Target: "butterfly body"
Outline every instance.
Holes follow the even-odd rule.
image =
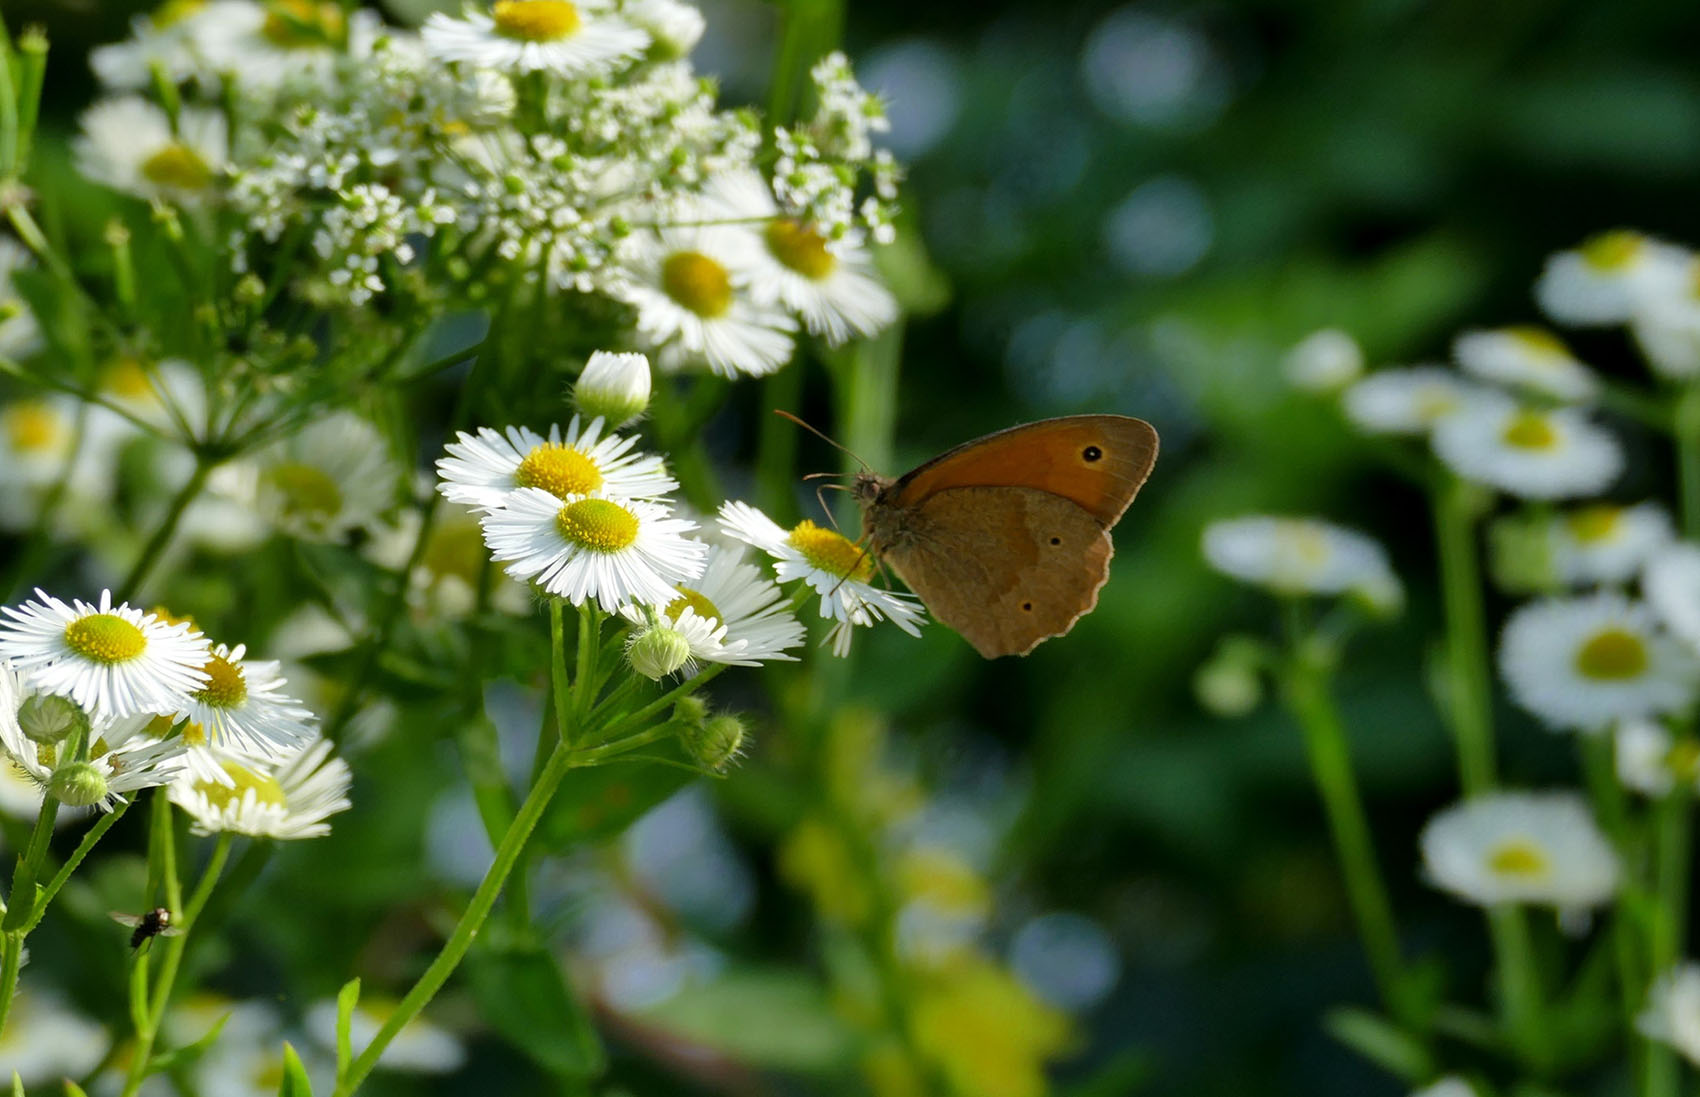
[[[1046,638],[1063,634],[1096,605],[1114,550],[1109,533],[1147,478],[1157,455],[1157,433],[1141,420],[1109,414],[1057,418],[1011,428],[968,442],[894,480],[864,472],[851,488],[862,506],[867,547],[907,583],[938,619],[963,635],[984,657],[1027,653]]]

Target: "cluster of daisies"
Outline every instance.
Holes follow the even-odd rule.
[[[112,602],[108,591],[96,603],[66,602],[38,590],[35,599],[16,607],[0,607],[0,753],[11,772],[66,807],[108,810],[140,789],[160,786],[190,817],[198,834],[228,833],[286,839],[328,834],[327,817],[348,807],[349,770],[317,732],[314,714],[285,692],[278,663],[249,658],[243,646],[214,645],[190,622]]]
[[[590,297],[581,306],[630,310],[633,338],[665,368],[705,367],[725,376],[769,373],[787,363],[799,328],[834,343],[876,332],[894,319],[897,305],[874,273],[869,243],[890,240],[899,167],[871,138],[887,125],[879,99],[860,88],[842,54],[825,58],[813,70],[818,111],[794,127],[778,127],[771,173],[760,171],[764,132],[750,112],[717,109],[713,82],[695,75],[687,56],[705,28],[701,12],[679,0],[502,0],[432,15],[418,32],[383,26],[374,13],[327,0],[174,0],[137,21],[131,39],[94,51],[92,66],[112,95],[86,112],[75,151],[81,173],[116,190],[190,210],[231,209],[242,224],[223,245],[263,297],[266,279],[283,279],[320,308],[355,307],[396,292],[432,302],[476,301],[517,280]],[[148,96],[156,73],[179,86],[183,103],[169,112]],[[269,267],[283,240],[307,240],[286,272]]]
[[[872,585],[872,562],[865,551],[839,533],[806,520],[787,531],[747,503],[727,502],[712,532],[670,498],[678,486],[661,457],[637,449],[637,438],[613,433],[641,411],[650,384],[648,360],[641,354],[598,352],[588,362],[573,397],[580,412],[565,429],[553,425],[545,435],[522,426],[459,433],[438,464],[441,494],[476,511],[487,549],[509,576],[574,605],[620,614],[634,625],[627,649],[632,668],[654,679],[692,670],[697,662],[752,665],[787,656],[805,637],[788,596],[755,565],[742,559],[745,545],[771,556],[779,583],[803,582],[820,596],[820,616],[833,621],[833,651],[847,653],[853,629],[888,619],[913,635],[923,614],[913,597]]]

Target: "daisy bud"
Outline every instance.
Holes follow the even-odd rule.
[[[98,766],[88,762],[78,762],[63,766],[53,772],[47,783],[47,792],[64,805],[75,807],[87,807],[100,803],[108,794],[108,785],[105,777]]]
[[[1337,329],[1324,329],[1315,332],[1298,343],[1286,354],[1283,365],[1286,378],[1294,388],[1310,393],[1327,393],[1339,390],[1357,379],[1363,373],[1364,363],[1362,351],[1351,335]]]
[[[745,738],[745,728],[741,718],[729,715],[721,715],[710,718],[684,734],[682,742],[693,758],[706,768],[718,771],[725,767],[738,756]]]
[[[579,412],[588,418],[602,417],[612,429],[619,429],[641,416],[648,406],[651,392],[650,366],[646,356],[640,353],[613,353],[598,351],[590,357],[573,391],[573,401]]]
[[[689,640],[677,630],[664,626],[655,626],[644,629],[627,644],[626,655],[628,663],[636,672],[652,680],[658,681],[681,670],[690,659],[691,654]]]
[[[708,704],[696,695],[688,695],[675,703],[673,721],[687,728],[698,728],[705,723],[708,717]]]
[[[52,694],[30,696],[19,708],[17,714],[18,723],[25,736],[38,744],[53,745],[62,741],[75,732],[83,733],[85,744],[90,721],[85,711],[69,698]]]
[[[1223,718],[1243,717],[1255,710],[1262,698],[1262,682],[1255,668],[1242,661],[1228,658],[1226,650],[1219,650],[1217,655],[1199,667],[1193,678],[1193,687],[1200,706],[1212,715]]]

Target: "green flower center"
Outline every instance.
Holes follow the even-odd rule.
[[[497,0],[492,9],[492,17],[497,31],[507,37],[524,41],[537,42],[559,41],[573,36],[581,27],[581,17],[577,6],[569,0]]]
[[[194,150],[181,142],[173,141],[152,154],[140,166],[141,175],[148,181],[160,186],[193,191],[206,189],[213,182],[213,171],[203,158]]]
[[[1535,843],[1527,839],[1515,838],[1501,843],[1489,852],[1487,862],[1491,870],[1499,875],[1530,879],[1543,877],[1549,869],[1549,861],[1544,851]]]
[[[556,519],[557,528],[563,538],[570,543],[594,552],[613,553],[627,548],[635,542],[639,529],[639,522],[635,514],[617,503],[602,499],[584,499],[563,506]]]
[[[1547,416],[1536,410],[1526,409],[1516,413],[1507,424],[1501,437],[1506,444],[1515,448],[1527,450],[1545,450],[1553,448],[1559,442],[1559,436]]]
[[[232,708],[240,706],[247,700],[248,691],[242,667],[221,656],[214,654],[202,668],[208,677],[208,683],[192,695],[206,705],[221,708]]]
[[[13,452],[21,454],[48,451],[62,435],[60,418],[48,403],[27,400],[13,403],[0,412],[0,426],[4,432],[8,446]]]
[[[810,520],[804,520],[791,530],[787,539],[789,544],[799,552],[811,566],[842,578],[865,582],[872,577],[873,566],[872,555],[836,531],[818,526]]]
[[[664,291],[681,306],[705,318],[722,316],[731,308],[733,297],[730,275],[724,266],[700,252],[682,251],[671,254],[663,264],[661,281]]]
[[[342,45],[346,38],[346,19],[342,6],[333,0],[271,0],[261,33],[272,44],[283,49],[308,49]]]
[[[1505,334],[1512,338],[1521,348],[1530,353],[1537,364],[1553,364],[1570,359],[1569,350],[1561,340],[1545,329],[1531,326],[1520,326],[1505,329]]]
[[[1649,652],[1642,637],[1631,631],[1615,627],[1605,629],[1591,636],[1577,653],[1575,663],[1577,671],[1585,677],[1601,681],[1620,681],[1634,679],[1645,673],[1649,664]]]
[[[75,619],[65,627],[66,644],[79,656],[99,663],[112,664],[127,662],[140,656],[147,648],[147,640],[140,628],[121,617],[111,614],[93,614]]]
[[[522,460],[513,475],[518,486],[541,488],[561,498],[593,492],[603,484],[604,478],[595,461],[578,450],[563,444],[545,443],[534,448]]]
[[[822,280],[832,273],[837,264],[837,258],[827,249],[825,240],[813,227],[791,219],[778,219],[769,223],[764,234],[768,249],[779,262],[813,280]]]
[[[1618,531],[1622,513],[1621,508],[1607,504],[1597,504],[1581,508],[1569,514],[1565,519],[1567,527],[1576,541],[1585,544],[1595,544],[1610,541]]]
[[[679,587],[679,596],[666,606],[663,614],[674,620],[687,609],[694,610],[698,617],[716,623],[724,621],[724,615],[712,601],[698,591]]]
[[[266,471],[267,484],[279,495],[280,509],[285,516],[307,520],[326,520],[340,513],[343,507],[343,493],[335,479],[319,467],[304,463],[286,463],[273,466]]]
[[[234,782],[233,788],[211,781],[197,781],[194,786],[216,807],[222,809],[233,804],[240,803],[247,791],[252,789],[259,804],[287,808],[287,798],[281,785],[276,779],[268,775],[257,773],[233,762],[225,761],[220,763],[225,772]]]
[[[458,521],[439,524],[433,527],[422,557],[423,566],[434,576],[455,576],[473,585],[477,584],[486,556],[486,552],[479,525],[471,521]]]
[[[1580,250],[1581,255],[1587,265],[1602,273],[1621,271],[1632,264],[1643,246],[1644,238],[1638,233],[1628,230],[1616,230],[1594,236],[1583,244]]]

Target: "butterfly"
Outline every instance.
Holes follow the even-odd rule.
[[[957,631],[986,658],[1029,653],[1044,639],[1065,634],[1096,605],[1114,551],[1110,533],[1151,473],[1158,454],[1158,434],[1148,422],[1130,417],[1102,414],[1054,418],[1010,428],[964,443],[894,480],[865,471],[856,476],[850,489],[863,508],[863,537],[868,550],[902,579],[938,620]]]

